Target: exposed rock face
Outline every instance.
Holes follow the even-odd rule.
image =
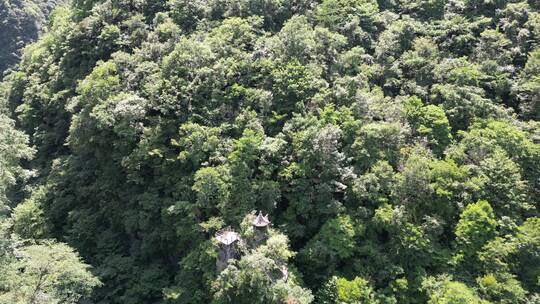
[[[219,248],[218,257],[216,262],[216,266],[218,273],[224,270],[227,266],[229,260],[238,258],[239,253],[238,248],[238,244],[242,241],[240,235],[229,227],[228,227],[221,230],[216,234],[216,238],[219,244]]]
[[[216,233],[215,238],[218,243],[218,255],[216,263],[217,272],[220,273],[228,266],[230,260],[237,259],[241,257],[240,247],[247,244],[248,247],[258,246],[265,242],[268,238],[268,229],[271,223],[267,214],[265,217],[262,212],[259,212],[257,216],[251,220],[251,224],[253,227],[255,233],[253,237],[255,239],[250,239],[246,242],[242,238],[240,234],[235,231],[230,227],[227,227],[222,229]],[[285,268],[281,269],[281,273],[285,278],[288,277],[288,269],[284,266]]]

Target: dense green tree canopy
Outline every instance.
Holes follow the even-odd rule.
[[[68,2],[67,0],[0,0],[0,20],[2,24],[2,31],[0,31],[0,77],[6,69],[17,62],[21,55],[23,47],[27,44],[36,40],[41,32],[47,29],[47,17],[55,6],[64,4]]]
[[[44,264],[52,265],[38,291],[46,303],[77,303],[81,298],[96,303],[368,303],[375,304],[536,303],[540,297],[540,13],[539,1],[415,0],[238,0],[75,0],[53,11],[43,36],[28,47],[0,84],[0,224],[0,268],[16,275],[6,278],[0,270],[0,301],[25,302]],[[214,236],[225,227],[238,232],[237,254],[221,269],[216,266],[223,249]],[[2,25],[28,22],[21,5],[32,1],[0,1]],[[250,222],[259,209],[273,222],[262,242]],[[1,28],[0,43],[11,39]]]
[[[9,112],[4,102],[0,102],[0,286],[0,303],[32,304],[77,303],[82,299],[88,299],[93,289],[102,283],[89,271],[90,266],[83,263],[77,253],[67,245],[44,239],[50,236],[47,221],[43,211],[40,198],[47,192],[44,188],[34,190],[31,197],[17,205],[17,201],[21,196],[15,185],[28,181],[35,173],[21,167],[21,162],[31,159],[35,151],[28,146],[28,137],[23,133],[15,128],[15,122],[6,115]]]

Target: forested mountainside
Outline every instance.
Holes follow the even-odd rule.
[[[540,3],[536,0],[320,0],[74,0],[69,7],[61,7],[52,14],[49,30],[37,42],[26,48],[22,59],[0,86],[0,197],[4,205],[0,249],[0,275],[0,302],[5,303],[75,303],[84,298],[91,303],[241,303],[483,304],[540,303]]]
[[[56,5],[66,3],[68,0],[0,0],[0,78],[6,69],[13,64],[17,62],[20,57],[22,49],[25,45],[37,39],[40,32],[46,27],[47,17],[51,11]]]

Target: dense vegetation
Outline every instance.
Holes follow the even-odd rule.
[[[51,11],[56,5],[66,3],[66,0],[0,0],[0,22],[1,26],[0,37],[0,78],[5,70],[10,66],[18,61],[20,57],[21,49],[28,43],[37,39],[42,30],[46,27],[47,17]]]
[[[49,32],[25,50],[21,61],[0,85],[0,201],[4,206],[0,251],[0,289],[0,303],[26,303],[71,303],[89,294],[94,303],[367,303],[371,304],[540,303],[540,5],[539,1],[425,0],[236,0],[74,0],[70,7],[61,7],[52,14]],[[246,242],[241,256],[220,273],[215,269],[218,250],[214,234],[227,225],[238,231]],[[268,213],[272,224],[267,241],[257,245],[250,222],[256,209]],[[38,300],[31,291],[42,264],[64,274],[51,275]],[[275,273],[288,264],[288,279]],[[74,248],[91,269],[66,244]]]
[[[46,220],[38,204],[29,201],[14,207],[15,200],[11,199],[11,189],[17,181],[26,181],[34,175],[32,171],[23,169],[20,165],[21,161],[30,159],[36,151],[28,146],[28,137],[20,131],[16,130],[14,121],[8,117],[5,100],[0,100],[0,304],[79,303],[80,298],[85,298],[89,296],[93,288],[100,285],[100,281],[89,272],[89,266],[81,262],[79,256],[67,245],[50,240],[50,235],[45,231]],[[33,195],[39,196],[37,189]]]

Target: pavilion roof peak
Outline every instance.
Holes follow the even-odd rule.
[[[231,227],[227,227],[223,229],[222,229],[216,233],[216,239],[221,243],[225,245],[230,245],[236,242],[241,240],[239,233],[235,232]]]
[[[265,227],[269,225],[271,223],[268,218],[268,213],[265,217],[261,211],[260,210],[258,214],[256,217],[252,222],[253,226],[258,227]]]

